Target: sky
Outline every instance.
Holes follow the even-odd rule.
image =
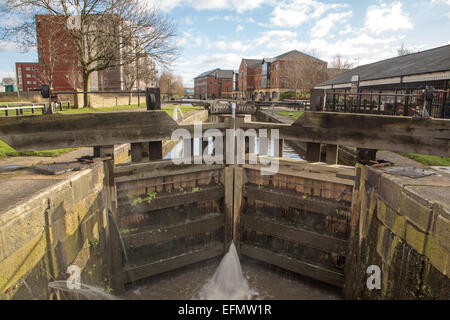
[[[450,44],[450,0],[417,0],[389,1],[375,0],[369,1],[281,0],[142,0],[158,5],[161,11],[173,19],[177,25],[177,44],[181,50],[180,54],[168,67],[170,71],[182,76],[186,86],[193,87],[193,78],[202,72],[216,68],[237,70],[242,58],[254,58],[273,57],[294,49],[310,54],[329,63],[338,53],[356,66],[377,61],[398,55],[396,50],[403,44],[405,47],[420,51],[444,45]],[[0,40],[0,78],[10,75],[14,76],[14,62],[37,61],[37,55],[33,50],[24,54],[12,43]],[[4,22],[0,16],[0,24]]]

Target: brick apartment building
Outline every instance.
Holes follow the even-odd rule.
[[[16,70],[17,87],[18,91],[28,91],[34,89],[40,88],[41,84],[41,80],[39,70],[39,63],[23,62],[18,62],[15,64]]]
[[[82,88],[82,84],[81,65],[78,58],[76,45],[67,27],[66,21],[66,17],[61,16],[43,15],[36,15],[36,28],[38,48],[39,64],[41,71],[42,83],[48,83],[48,77],[50,66],[52,70],[53,88],[56,91],[70,91]],[[126,73],[129,68],[125,67],[112,67],[91,73],[89,86],[91,90],[108,91],[127,90]],[[133,87],[127,89],[142,89],[148,86],[156,86],[156,70],[154,61],[149,56],[141,58],[139,64],[147,66],[155,74],[144,79],[140,79],[136,81]]]
[[[261,100],[275,100],[279,99],[281,93],[294,91],[299,92],[309,92],[318,83],[328,79],[327,62],[321,60],[296,50],[293,50],[273,58],[255,59],[242,59],[239,69],[238,80],[238,90],[233,92],[232,97],[238,99]]]
[[[194,92],[195,98],[200,99],[209,99],[224,98],[230,96],[233,90],[233,77],[234,73],[233,70],[222,70],[218,68],[211,70],[203,73],[194,78]]]
[[[262,60],[254,59],[247,59],[243,58],[239,67],[238,76],[238,97],[244,99],[251,99],[251,92],[253,92],[255,88],[257,80],[258,82],[260,76],[259,72],[261,67]]]
[[[36,28],[38,48],[39,64],[44,78],[49,77],[44,74],[49,74],[52,67],[53,89],[56,91],[71,91],[82,87],[81,66],[78,59],[76,45],[67,27],[66,21],[66,17],[61,16],[43,15],[36,15]],[[121,68],[110,68],[105,70],[92,73],[90,77],[90,86],[91,90],[123,90]]]

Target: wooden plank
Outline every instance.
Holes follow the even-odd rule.
[[[167,242],[187,236],[197,234],[203,233],[221,228],[224,224],[224,215],[219,213],[217,214],[209,214],[202,218],[187,223],[169,226],[157,229],[139,229],[139,231],[135,233],[123,235],[122,236],[126,250],[140,247],[160,242]]]
[[[120,164],[115,166],[114,171],[115,181],[118,182],[132,181],[140,179],[177,175],[181,174],[222,169],[225,165],[217,164],[212,165],[204,164],[176,164],[171,160],[158,160],[156,161],[144,162],[133,164]]]
[[[149,160],[159,160],[163,158],[162,147],[162,141],[152,141],[154,142],[149,142]]]
[[[331,236],[310,231],[302,228],[289,226],[270,220],[258,218],[247,215],[241,215],[241,224],[244,228],[272,235],[278,238],[300,243],[303,245],[320,249],[328,252],[337,253],[344,256],[349,243],[345,240],[337,238]]]
[[[284,170],[286,172],[290,171],[293,174],[300,171],[304,171],[316,173],[338,173],[343,174],[350,175],[355,173],[355,168],[353,167],[342,165],[332,165],[322,162],[308,162],[304,160],[295,159],[289,158],[278,158],[280,170]],[[255,168],[259,169],[259,165],[244,164],[244,167],[249,168]],[[260,156],[265,158],[269,158],[271,157],[265,156]]]
[[[321,154],[321,145],[322,144],[318,143],[307,142],[306,147],[306,160],[312,162],[320,162]]]
[[[355,176],[352,174],[347,174],[339,176],[339,173],[336,173],[324,171],[317,171],[305,169],[304,170],[300,169],[293,171],[292,168],[284,168],[280,166],[277,174],[303,178],[320,181],[331,183],[344,184],[342,185],[353,186],[352,179],[346,179],[347,176]],[[244,165],[244,168],[248,169],[257,170],[259,171],[262,167],[259,165]]]
[[[281,190],[276,191],[272,189],[271,191],[260,189],[256,186],[250,185],[246,185],[243,192],[243,196],[249,199],[262,201],[276,204],[280,206],[296,208],[325,215],[336,216],[343,216],[338,214],[336,210],[340,209],[346,211],[350,211],[350,208],[336,202],[328,201],[330,200],[305,198],[298,194],[291,194],[285,190],[281,191]]]
[[[289,128],[290,126],[290,124],[275,123],[263,122],[255,122],[251,121],[253,122],[244,122],[241,127],[244,129],[251,129],[249,128],[258,129],[265,129],[269,130],[272,129]]]
[[[334,144],[333,145],[329,144],[326,147],[326,162],[329,164],[337,164],[338,162],[338,146]]]
[[[195,192],[178,193],[176,192],[168,194],[158,195],[149,201],[144,200],[134,206],[128,202],[124,203],[121,200],[118,207],[120,216],[145,212],[167,208],[193,203],[220,199],[224,197],[224,190],[223,186],[216,186],[210,187],[203,188],[199,191]]]
[[[202,130],[203,132],[209,129],[219,129],[219,130],[228,128],[230,127],[228,123],[222,122],[206,122],[201,124],[202,126]],[[179,126],[180,129],[184,129],[188,130],[191,134],[194,134],[194,130],[195,124],[183,124]]]
[[[131,143],[130,150],[131,148],[131,160],[133,163],[140,162],[143,160],[143,143]]]
[[[162,261],[156,261],[141,266],[125,268],[123,272],[126,278],[125,283],[145,278],[180,268],[184,266],[213,258],[224,254],[224,248],[223,244],[218,244],[213,246],[187,253],[182,255],[171,257]]]
[[[262,261],[271,265],[274,265],[293,272],[299,274],[342,288],[344,283],[344,275],[341,273],[316,265],[310,263],[295,259],[263,249],[250,246],[242,242],[241,247],[241,254],[257,260]]]
[[[233,209],[233,240],[239,254],[240,248],[240,219],[242,207],[243,199],[243,194],[244,176],[243,178],[244,172],[244,168],[236,166],[234,169],[234,187],[233,194],[234,192]]]
[[[280,138],[288,140],[296,140],[310,142],[342,145],[372,149],[379,149],[400,152],[408,152],[446,156],[450,156],[450,119],[429,119],[406,117],[364,114],[353,114],[326,112],[306,112],[290,126],[280,128]]]
[[[18,117],[0,117],[0,139],[4,141],[17,150],[23,151],[62,148],[107,145],[126,143],[166,140],[171,137],[172,132],[179,126],[165,111],[143,111],[141,112],[122,112],[102,113],[68,114],[41,115]]]
[[[224,198],[225,216],[225,229],[224,227],[225,235],[225,247],[228,247],[231,242],[233,238],[233,225],[234,195],[234,166],[224,167],[224,180],[225,194]]]

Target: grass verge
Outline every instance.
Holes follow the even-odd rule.
[[[295,120],[299,118],[304,112],[305,111],[276,111],[276,114],[282,116],[290,117],[290,118]],[[289,115],[292,114],[292,116]]]
[[[444,157],[431,155],[427,155],[411,153],[401,153],[401,155],[405,156],[411,159],[426,165],[431,166],[450,166],[450,157]]]

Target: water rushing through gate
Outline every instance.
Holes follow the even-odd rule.
[[[257,297],[257,293],[249,288],[249,285],[242,272],[240,261],[234,243],[232,242],[228,251],[221,261],[213,276],[200,290],[194,297],[194,299],[209,300],[236,300],[253,299]]]

